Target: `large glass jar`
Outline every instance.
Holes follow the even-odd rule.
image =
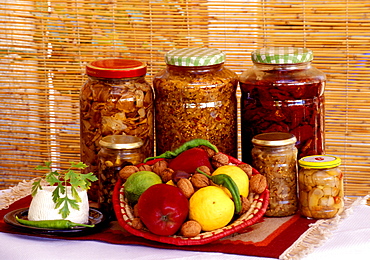
[[[322,155],[306,156],[298,161],[300,166],[298,178],[299,202],[299,207],[301,214],[309,218],[322,219],[334,217],[344,211],[344,193],[343,174],[340,168],[341,159],[335,156]]]
[[[140,61],[124,59],[104,59],[95,61],[87,65],[86,70],[88,78],[81,90],[80,95],[80,141],[81,161],[88,165],[84,172],[92,172],[97,175],[98,173],[98,153],[100,149],[99,142],[103,137],[110,135],[130,135],[140,137],[143,141],[143,152],[146,157],[153,156],[154,150],[154,122],[153,91],[151,86],[145,79],[147,68],[146,64]],[[97,197],[98,184],[94,183],[89,191],[89,199],[96,201]]]
[[[154,89],[156,97],[155,101],[156,137],[156,153],[160,154],[166,151],[175,149],[185,142],[195,138],[205,138],[218,147],[221,152],[237,157],[237,107],[236,90],[238,82],[238,78],[236,74],[224,66],[225,54],[217,49],[205,48],[186,48],[173,50],[165,54],[166,68],[155,75],[153,82]]]
[[[253,167],[266,177],[268,188],[270,192],[269,204],[265,215],[267,216],[280,217],[295,214],[298,208],[297,187],[297,174],[298,170],[297,161],[297,148],[294,146],[297,140],[295,136],[289,133],[277,132],[270,132],[257,135],[251,140],[255,147],[252,149]]]
[[[109,216],[113,218],[114,214],[112,200],[114,187],[119,177],[119,173],[121,169],[128,165],[136,165],[142,162],[145,158],[142,149],[143,142],[140,137],[125,135],[110,135],[102,138],[99,143],[101,148],[98,154],[99,162],[98,161],[99,171],[98,179],[99,185],[98,195],[99,194],[98,204],[100,209]]]
[[[268,132],[286,132],[291,133],[297,137],[298,158],[311,155],[324,153],[324,89],[326,81],[326,76],[312,65],[313,54],[311,50],[303,48],[277,47],[258,49],[252,53],[253,67],[242,73],[240,77],[240,85],[242,94],[241,101],[241,126],[242,148],[242,161],[251,163],[252,137],[258,134]]]

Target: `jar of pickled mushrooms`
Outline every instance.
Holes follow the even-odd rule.
[[[266,177],[268,186],[270,193],[269,204],[265,216],[280,217],[292,215],[296,213],[298,208],[297,187],[297,175],[298,171],[297,160],[297,148],[295,147],[296,137],[290,133],[276,132],[270,132],[257,135],[251,140],[255,147],[252,150],[253,165],[260,173]]]
[[[98,175],[98,153],[100,149],[99,141],[104,137],[110,135],[130,135],[140,137],[143,142],[142,151],[146,157],[153,156],[154,150],[154,120],[153,116],[154,112],[153,101],[154,94],[151,86],[145,79],[147,68],[146,64],[138,60],[122,59],[104,59],[94,61],[86,66],[86,73],[88,77],[80,92],[80,142],[81,160],[88,166],[84,172],[92,172]],[[95,182],[88,193],[90,199],[96,201],[98,186]]]
[[[310,218],[321,219],[332,218],[341,213],[344,209],[344,203],[343,174],[340,168],[341,159],[335,156],[321,155],[315,155],[313,156],[309,156],[299,159],[299,166],[298,184],[299,196],[299,208],[302,215]]]
[[[269,47],[255,50],[251,56],[254,65],[240,75],[241,101],[241,132],[243,161],[247,163],[251,162],[252,137],[258,134],[268,132],[285,132],[294,134],[297,138],[298,158],[324,153],[324,90],[326,82],[326,75],[312,65],[313,52],[306,48],[284,47]]]
[[[99,171],[98,177],[99,187],[98,195],[99,194],[98,204],[100,209],[110,217],[114,216],[112,200],[114,187],[119,177],[119,173],[121,169],[128,165],[136,165],[142,162],[145,158],[142,150],[143,142],[141,138],[135,136],[121,135],[110,135],[102,138],[99,142],[101,148],[98,154],[99,162],[98,161]]]
[[[153,82],[154,89],[156,97],[155,101],[156,137],[156,153],[160,154],[166,151],[175,149],[185,142],[195,138],[206,139],[218,147],[221,152],[237,157],[237,107],[236,90],[238,82],[238,78],[236,74],[224,66],[225,54],[217,49],[207,48],[186,48],[169,51],[165,56],[166,68],[155,75]]]

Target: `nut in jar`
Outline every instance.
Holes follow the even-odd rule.
[[[270,191],[269,205],[265,215],[267,216],[278,217],[287,216],[295,214],[298,208],[297,187],[297,148],[295,147],[296,137],[290,133],[274,132],[256,135],[252,140],[254,147],[252,150],[253,165],[260,173],[266,177],[267,181],[267,185]]]
[[[299,161],[300,168],[298,177],[299,191],[299,207],[301,214],[309,218],[322,219],[331,218],[341,213],[344,209],[343,174],[339,167],[341,163],[341,159],[335,156],[319,155],[302,157]]]

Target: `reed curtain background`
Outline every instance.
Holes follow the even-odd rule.
[[[154,1],[112,0],[93,1],[87,0],[56,1],[0,0],[0,148],[0,190],[12,186],[23,180],[31,179],[41,173],[35,172],[34,167],[52,159],[57,167],[67,167],[69,161],[79,161],[79,91],[86,78],[84,72],[86,63],[99,58],[118,57],[137,59],[148,62],[149,67],[147,79],[150,83],[154,74],[164,67],[164,53],[174,48],[203,46],[222,49],[227,55],[226,66],[239,74],[251,66],[250,53],[255,49],[267,46],[290,46],[307,47],[313,50],[315,55],[313,64],[327,74],[326,101],[326,153],[340,156],[343,161],[342,169],[345,173],[346,195],[351,196],[367,195],[370,190],[370,163],[369,159],[370,141],[370,5],[368,1],[354,0],[339,1],[233,0],[185,0],[181,1],[159,0]]]

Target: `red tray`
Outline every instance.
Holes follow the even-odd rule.
[[[133,213],[132,207],[129,205],[124,197],[123,189],[124,185],[120,177],[115,186],[113,194],[113,203],[115,214],[120,225],[131,234],[151,240],[164,243],[182,246],[183,245],[200,245],[212,242],[221,238],[228,236],[256,223],[262,218],[266,211],[269,199],[269,191],[267,188],[262,194],[255,194],[253,197],[253,202],[249,211],[245,213],[225,227],[207,232],[201,232],[197,237],[188,238],[177,235],[169,236],[160,236],[145,230],[139,230],[132,227]],[[242,164],[242,162],[230,156],[229,155],[230,163],[237,165]],[[158,159],[147,162],[148,165],[152,165],[157,161],[163,159]],[[257,170],[253,168],[253,174],[260,174]]]

